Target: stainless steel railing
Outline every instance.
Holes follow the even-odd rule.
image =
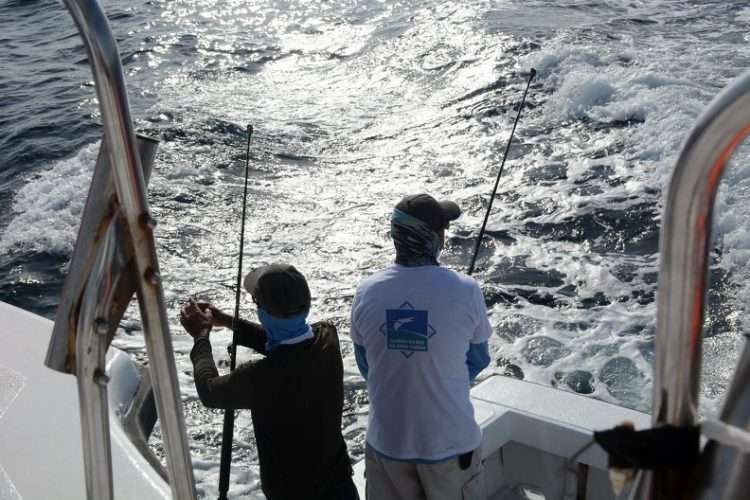
[[[89,499],[112,499],[112,474],[109,453],[106,390],[107,375],[103,371],[103,358],[117,324],[135,289],[137,295],[150,362],[149,368],[167,456],[167,470],[173,498],[195,499],[193,474],[182,413],[181,401],[153,234],[155,223],[149,212],[143,168],[131,118],[118,49],[105,15],[96,0],[63,0],[74,19],[86,47],[96,86],[104,128],[102,147],[65,287],[46,361],[51,368],[77,374],[81,404],[87,491]],[[150,147],[147,141],[142,141],[143,153]]]
[[[702,335],[714,203],[722,174],[732,153],[750,132],[750,72],[746,72],[717,96],[703,113],[684,144],[672,177],[663,217],[660,239],[660,260],[653,411],[653,425],[670,424],[678,426],[696,425],[701,371]],[[730,448],[711,443],[701,458],[697,484],[693,471],[675,470],[639,474],[631,499],[673,500],[678,498],[705,499],[744,499],[750,485],[750,460]],[[750,373],[750,352],[746,349],[728,394],[721,417],[724,421],[745,429],[750,429],[750,392],[747,387],[747,377]]]

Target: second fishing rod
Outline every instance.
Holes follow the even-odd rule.
[[[490,196],[489,202],[481,228],[478,236],[476,242],[471,262],[467,274],[472,275],[475,269],[476,261],[481,244],[492,207],[499,185],[513,137],[522,112],[531,83],[536,74],[536,70],[531,68],[527,84],[522,97],[509,139],[508,139],[505,150],[492,192]]]
[[[247,125],[247,137],[242,207],[241,226],[239,248],[239,258],[235,294],[235,306],[232,324],[233,337],[229,351],[230,357],[230,372],[236,368],[236,353],[238,336],[237,332],[240,308],[244,247],[244,241],[246,217],[249,170],[250,145],[253,133],[253,125]],[[219,488],[219,500],[227,500],[227,496],[229,485],[234,427],[235,411],[227,408],[224,415],[220,465]]]

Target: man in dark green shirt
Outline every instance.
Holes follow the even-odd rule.
[[[336,328],[326,321],[308,325],[306,320],[310,307],[310,292],[304,277],[291,265],[273,264],[253,270],[245,279],[245,286],[258,306],[259,324],[237,319],[235,326],[239,345],[248,347],[265,356],[259,361],[244,363],[229,375],[219,376],[214,362],[209,336],[212,326],[232,328],[235,318],[208,304],[197,304],[191,300],[181,310],[181,322],[195,341],[191,354],[197,391],[202,403],[211,408],[251,409],[260,464],[262,489],[268,500],[358,500],[358,494],[351,478],[352,470],[341,428],[343,401],[343,366]]]

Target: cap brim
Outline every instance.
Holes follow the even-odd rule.
[[[246,275],[243,282],[244,288],[252,295],[254,295],[258,285],[260,277],[262,276],[267,266],[263,266],[255,269]]]
[[[451,201],[446,200],[444,201],[440,201],[439,204],[441,207],[445,221],[450,222],[457,219],[461,214],[461,210],[457,204]]]

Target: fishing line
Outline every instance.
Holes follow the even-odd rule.
[[[470,266],[467,275],[473,274],[478,253],[488,220],[492,206],[499,184],[499,183],[511,144],[525,101],[531,83],[536,74],[536,69],[531,68],[529,78],[513,126],[510,136],[506,145],[505,151],[492,193],[490,198],[489,203],[476,243]]]
[[[253,125],[247,125],[247,137],[246,160],[244,178],[244,189],[243,194],[238,269],[236,287],[234,316],[232,323],[233,337],[229,351],[230,359],[230,371],[235,370],[236,362],[237,328],[238,328],[242,275],[247,198],[248,186],[250,145],[253,132]],[[235,411],[227,408],[224,415],[220,466],[219,489],[219,500],[227,500],[232,454],[232,446],[234,429]]]

